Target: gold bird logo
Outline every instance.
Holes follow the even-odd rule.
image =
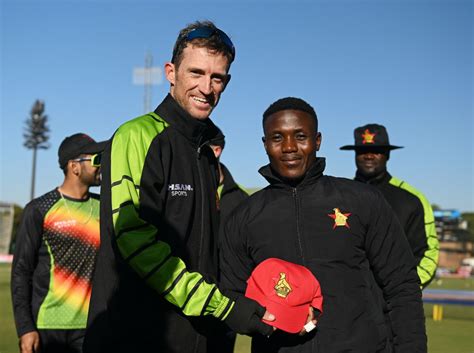
[[[343,213],[338,209],[340,208],[333,208],[334,214],[328,214],[329,217],[333,219],[334,219],[334,223],[333,228],[334,229],[339,226],[344,226],[348,228],[350,228],[349,224],[347,222],[348,217],[352,214],[350,213]]]
[[[361,135],[363,139],[362,142],[364,144],[374,144],[375,140],[375,133],[371,133],[367,128],[364,132],[365,133]]]
[[[286,274],[282,272],[280,274],[280,278],[274,288],[276,292],[276,293],[279,297],[286,298],[288,295],[292,290],[291,286],[289,284],[286,279]]]

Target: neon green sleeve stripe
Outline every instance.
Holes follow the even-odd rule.
[[[148,284],[159,293],[164,295],[165,299],[171,303],[181,308],[184,314],[189,316],[212,315],[219,317],[227,307],[229,302],[228,298],[221,294],[214,284],[210,284],[204,281],[202,275],[196,272],[188,272],[183,261],[177,257],[169,256],[170,252],[170,248],[166,243],[158,241],[133,258],[129,262],[132,267],[140,269],[139,275],[145,278]]]
[[[212,298],[209,306],[212,308],[216,307],[216,309],[213,313],[213,316],[222,320],[225,320],[234,307],[235,303],[228,298],[224,296],[217,290],[214,294]]]
[[[424,212],[425,233],[428,248],[425,252],[423,257],[417,267],[417,272],[421,282],[422,287],[428,284],[434,276],[436,271],[439,255],[439,241],[436,233],[435,222],[432,208],[429,202],[423,194],[415,188],[403,181],[396,178],[392,177],[389,183],[409,192],[419,199],[423,206]]]
[[[127,222],[122,219],[122,213],[120,209],[124,205],[133,204],[137,210],[139,207],[139,187],[146,156],[151,143],[155,137],[165,129],[167,124],[152,112],[151,114],[139,117],[126,123],[119,128],[113,137],[111,157],[111,192],[114,227],[117,235],[125,222],[129,226],[139,225],[143,222],[138,218],[138,214],[130,214],[126,216]]]
[[[112,142],[111,161],[111,199],[114,229],[117,243],[120,253],[129,264],[145,281],[168,301],[181,308],[186,315],[203,315],[226,316],[232,306],[228,298],[222,295],[214,284],[205,283],[201,274],[194,272],[188,272],[185,264],[180,258],[171,256],[171,249],[168,244],[157,239],[159,235],[159,229],[139,218],[140,198],[140,185],[142,173],[148,151],[153,139],[167,127],[166,123],[154,113],[137,118],[121,126],[115,134]]]
[[[224,185],[222,183],[220,186],[219,184],[217,191],[219,199],[221,198],[221,196],[223,189]]]

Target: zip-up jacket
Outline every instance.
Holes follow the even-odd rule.
[[[220,256],[222,288],[239,295],[245,292],[246,282],[254,268],[267,258],[274,257],[306,266],[319,281],[324,299],[324,314],[318,319],[317,329],[303,336],[291,335],[278,331],[268,339],[257,335],[252,342],[252,352],[322,352],[326,353],[359,352],[389,352],[384,315],[372,286],[378,285],[382,288],[384,299],[388,305],[393,328],[396,353],[414,353],[427,351],[421,293],[414,259],[406,240],[400,241],[403,231],[391,208],[376,189],[347,179],[324,176],[325,159],[319,157],[308,171],[302,181],[295,187],[286,184],[267,166],[260,169],[260,173],[269,181],[270,185],[251,196],[238,207],[227,222],[222,239]],[[292,278],[286,278],[290,285]]]
[[[200,121],[191,117],[168,95],[154,112],[127,122],[117,130],[104,154],[102,164],[103,179],[101,217],[101,236],[103,240],[95,275],[85,347],[87,351],[162,352],[200,352],[206,350],[206,332],[212,320],[201,316],[213,316],[223,320],[231,310],[233,303],[217,289],[217,246],[216,241],[218,222],[217,199],[217,162],[212,151],[206,144],[216,131],[210,120]],[[200,316],[193,319],[185,316]]]
[[[240,186],[235,182],[230,172],[224,164],[220,163],[222,172],[224,176],[224,180],[222,185],[220,185],[218,189],[220,209],[220,224],[223,225],[226,221],[232,211],[244,200],[249,196],[247,192]]]
[[[11,285],[13,308],[18,337],[35,330],[64,329],[85,329],[90,300],[92,275],[99,246],[99,195],[89,193],[88,199],[80,200],[63,196],[55,189],[33,200],[25,207],[18,232],[11,276]]]
[[[401,223],[417,263],[417,272],[421,282],[422,287],[427,286],[435,276],[439,254],[439,244],[436,231],[433,213],[430,203],[422,193],[407,183],[390,175],[387,171],[378,177],[368,180],[357,172],[355,180],[367,183],[376,187],[381,191],[385,198],[392,208]]]
[[[245,190],[235,182],[230,172],[224,164],[220,162],[220,167],[224,177],[223,183],[218,186],[219,204],[219,221],[220,219],[219,227],[222,228],[229,216],[235,208],[249,196]],[[211,350],[221,353],[230,353],[234,352],[236,336],[235,332],[231,331],[227,326],[223,326],[221,331],[216,330],[215,334],[215,340],[213,340]]]

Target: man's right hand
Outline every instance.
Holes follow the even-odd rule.
[[[273,327],[262,322],[261,319],[263,318],[268,321],[276,320],[273,314],[267,312],[264,307],[260,306],[257,302],[243,296],[241,296],[236,300],[233,308],[224,321],[232,330],[238,333],[247,335],[260,334],[268,337],[273,333],[274,329]]]
[[[318,318],[320,314],[319,310],[317,310],[318,314],[317,316],[315,315],[314,310],[310,305],[309,309],[309,313],[306,322],[307,325],[310,321],[315,326],[317,325],[317,318]],[[299,335],[302,336],[308,333],[309,331],[306,330],[306,327],[300,331]],[[314,327],[313,328],[310,329],[313,329]]]
[[[37,353],[39,352],[39,348],[40,340],[39,333],[36,331],[31,331],[21,336],[19,342],[20,353]]]

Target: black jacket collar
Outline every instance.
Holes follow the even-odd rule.
[[[222,191],[222,195],[232,190],[237,189],[239,188],[237,184],[234,180],[231,174],[224,164],[220,163],[220,164],[224,178]]]
[[[216,135],[218,131],[217,128],[209,118],[204,120],[195,119],[180,106],[170,94],[168,94],[159,106],[156,108],[155,113],[162,118],[169,124],[172,126],[188,139],[191,143],[197,146],[201,146]]]
[[[376,176],[371,178],[367,178],[357,171],[354,179],[357,181],[372,185],[379,185],[385,183],[386,183],[391,179],[391,175],[386,170],[380,174]]]
[[[291,187],[296,187],[300,188],[313,183],[322,176],[325,168],[325,158],[321,157],[317,157],[316,160],[307,172],[302,180],[295,186],[290,185],[289,183],[281,179],[281,177],[271,168],[270,164],[264,166],[259,169],[259,173],[273,186],[290,188]]]

